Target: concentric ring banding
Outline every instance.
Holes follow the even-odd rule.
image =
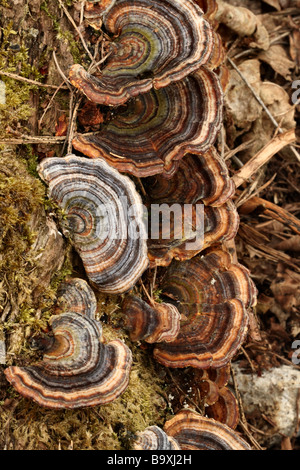
[[[180,161],[187,153],[205,153],[214,142],[219,131],[222,121],[223,94],[217,75],[213,72],[203,67],[197,72],[160,90],[153,90],[149,93],[141,95],[127,105],[125,110],[119,109],[115,118],[104,126],[99,132],[90,134],[78,134],[73,140],[73,146],[84,154],[92,158],[102,157],[121,172],[126,172],[142,177],[162,173],[167,177],[171,178],[177,169]]]
[[[202,10],[191,0],[117,0],[115,4],[104,16],[103,20],[105,28],[114,39],[111,45],[111,54],[100,78],[88,76],[81,65],[74,65],[70,72],[70,79],[73,84],[86,94],[89,99],[100,104],[110,105],[114,106],[125,103],[128,99],[149,91],[153,87],[157,89],[168,86],[171,82],[180,80],[190,74],[209,61],[214,48],[214,33],[208,22],[204,19]]]
[[[116,340],[106,344],[102,343],[100,323],[86,316],[70,312],[52,317],[50,321],[55,340],[53,346],[44,355],[43,359],[39,364],[27,367],[21,367],[13,366],[6,369],[5,374],[8,380],[20,394],[35,401],[42,406],[55,409],[78,408],[109,403],[117,398],[127,388],[132,360],[131,352],[122,341]]]
[[[110,293],[120,293],[129,290],[136,282],[148,266],[146,238],[146,232],[143,220],[143,212],[141,200],[132,181],[128,177],[121,175],[102,160],[92,160],[71,155],[64,158],[54,158],[44,159],[39,166],[39,174],[49,186],[49,195],[59,206],[65,214],[64,233],[71,235],[74,245],[82,259],[88,277],[100,290]]]

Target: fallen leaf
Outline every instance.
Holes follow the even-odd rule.
[[[291,81],[291,72],[295,67],[295,63],[289,59],[288,55],[284,47],[280,45],[272,45],[267,51],[263,51],[259,54],[259,58],[263,61],[267,63],[272,67],[275,72],[284,77],[287,81]]]

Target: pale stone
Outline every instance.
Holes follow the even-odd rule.
[[[238,364],[233,365],[238,386],[242,399],[245,413],[249,418],[251,423],[251,415],[255,417],[255,427],[260,426],[260,430],[264,431],[266,435],[256,436],[263,444],[272,445],[280,443],[282,436],[292,437],[297,429],[297,425],[299,417],[299,412],[297,402],[300,386],[300,371],[293,367],[286,365],[263,372],[261,376],[247,373],[239,368]],[[271,426],[262,416],[263,413],[275,426]]]

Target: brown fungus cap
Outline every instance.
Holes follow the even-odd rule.
[[[229,201],[221,207],[204,206],[201,201],[189,208],[185,205],[175,204],[158,205],[162,218],[153,217],[154,206],[151,206],[149,227],[150,227],[148,243],[148,255],[151,267],[158,266],[169,266],[173,258],[180,261],[189,260],[212,245],[229,241],[235,238],[239,225],[239,216],[236,207],[232,201]],[[169,214],[174,214],[172,219]]]
[[[138,433],[133,445],[133,450],[179,450],[181,449],[179,445],[176,440],[169,436],[161,429],[157,426],[150,426],[143,431]]]
[[[211,147],[206,153],[197,155],[195,154],[188,154],[180,161],[178,169],[171,179],[166,178],[162,175],[157,175],[146,179],[143,183],[147,191],[147,195],[152,203],[178,203],[193,204],[200,200],[206,205],[217,207],[222,205],[232,198],[235,192],[235,186],[229,174],[226,164],[218,154],[215,148]]]
[[[125,107],[116,109],[112,120],[103,124],[102,129],[98,132],[83,134],[77,134],[73,140],[74,148],[90,158],[103,158],[111,165],[121,172],[125,172],[141,177],[150,176],[161,173],[170,178],[174,175],[182,158],[190,152],[202,153],[208,151],[214,142],[219,131],[222,120],[222,113],[223,93],[217,74],[204,67],[198,71],[181,80],[159,90],[154,89],[148,93],[140,95],[134,100],[130,101]],[[208,161],[214,159],[216,167],[222,165],[217,158],[208,156]],[[216,173],[219,168],[212,168]]]
[[[126,317],[126,326],[130,333],[130,339],[133,341],[139,341],[144,340],[149,343],[166,342],[174,340],[179,333],[180,323],[180,314],[175,306],[171,304],[153,302],[150,306],[144,301],[142,299],[132,295],[125,296],[122,306],[122,310]]]
[[[173,437],[179,444],[182,450],[251,450],[251,447],[234,431],[225,425],[218,422],[212,419],[206,418],[195,412],[190,410],[183,410],[165,424],[164,429],[167,435]]]
[[[167,367],[193,367],[203,369],[224,367],[230,361],[242,344],[246,337],[248,324],[248,310],[256,301],[256,290],[247,269],[238,264],[233,264],[228,253],[220,249],[215,249],[204,256],[198,256],[186,262],[173,262],[167,271],[162,287],[162,293],[173,302],[186,320],[182,321],[179,334],[174,342],[157,344],[154,350],[154,358]]]
[[[143,211],[142,202],[133,182],[126,176],[122,175],[103,160],[92,160],[74,155],[70,155],[64,158],[49,158],[42,160],[39,166],[39,175],[49,185],[48,196],[53,199],[63,211],[65,216],[61,223],[65,235],[70,237],[83,262],[86,273],[93,285],[103,292],[110,293],[122,293],[130,290],[148,267],[146,233],[143,218]]]
[[[218,398],[214,403],[210,405],[205,408],[206,415],[210,418],[212,418],[219,422],[225,424],[232,429],[236,428],[239,422],[240,416],[239,412],[239,408],[237,400],[232,391],[228,387],[224,387],[218,390]]]
[[[94,319],[74,312],[67,312],[62,314],[53,316],[50,320],[50,325],[54,336],[44,354],[43,360],[34,365],[26,367],[11,366],[4,370],[7,379],[20,394],[33,400],[41,406],[55,409],[80,408],[109,403],[116,399],[124,392],[128,385],[132,359],[131,351],[122,341],[117,339],[106,344],[102,343],[102,328],[100,323]]]
[[[77,64],[70,69],[70,82],[83,92],[90,100],[100,104],[116,106],[125,103],[128,99],[149,91],[153,88],[158,89],[168,86],[172,82],[180,80],[198,69],[210,60],[214,47],[214,36],[212,28],[204,18],[202,10],[193,0],[117,0],[103,18],[103,23],[106,30],[112,38],[108,51],[110,55],[100,77],[93,77],[86,73],[83,67]]]
[[[97,302],[96,297],[93,291],[86,281],[82,279],[78,278],[71,278],[65,280],[60,286],[57,293],[57,300],[55,308],[55,314],[58,314],[66,312],[73,312],[88,316],[90,318],[95,318],[95,314],[97,309]]]

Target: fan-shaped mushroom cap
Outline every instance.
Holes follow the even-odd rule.
[[[23,367],[11,366],[4,371],[7,379],[21,395],[30,398],[42,406],[54,409],[87,407],[112,402],[127,388],[132,360],[131,351],[121,340],[112,341],[107,344],[102,344],[101,333],[101,324],[87,316],[71,312],[62,314],[54,316],[49,321],[54,335],[53,341],[49,341],[50,345],[41,362],[33,366]]]
[[[226,203],[235,194],[235,186],[229,175],[227,167],[225,163],[218,154],[213,146],[205,154],[201,155],[190,154],[185,156],[180,162],[178,170],[171,179],[165,177],[161,175],[157,175],[146,179],[143,183],[147,190],[147,194],[152,203],[178,203],[193,204],[200,200],[206,205],[217,207]]]
[[[109,57],[100,77],[92,77],[86,73],[82,66],[77,64],[71,67],[70,74],[71,83],[82,91],[90,100],[100,104],[110,105],[114,106],[125,103],[128,99],[149,91],[153,88],[159,89],[167,86],[171,83],[182,79],[209,61],[214,47],[214,36],[213,31],[208,22],[204,19],[202,10],[191,0],[117,0],[115,4],[103,18],[104,25],[108,33],[112,35],[114,39],[111,44]]]
[[[167,435],[173,437],[179,443],[181,450],[251,450],[250,446],[235,432],[227,426],[212,419],[206,418],[193,411],[187,410],[183,410],[165,424],[164,429]]]
[[[236,428],[239,422],[240,417],[238,404],[236,398],[230,389],[226,387],[224,387],[218,391],[218,399],[212,404],[206,407],[205,410],[207,416],[214,419],[219,422],[225,424],[232,429]]]
[[[130,289],[136,282],[148,266],[146,235],[143,219],[143,210],[141,200],[132,181],[128,177],[120,175],[118,171],[112,168],[104,160],[91,160],[86,158],[70,155],[64,158],[48,158],[43,160],[39,167],[39,174],[49,186],[48,194],[59,206],[64,212],[66,220],[63,227],[64,233],[71,235],[75,247],[82,259],[87,275],[97,288],[104,292],[111,293],[121,293]]]
[[[145,431],[137,433],[137,437],[134,442],[133,449],[136,450],[180,450],[180,447],[176,440],[171,437],[167,436],[165,432],[157,426],[151,426],[147,428],[146,427]]]
[[[243,342],[247,333],[248,319],[247,309],[251,307],[256,301],[256,290],[247,269],[238,264],[232,264],[230,255],[222,250],[214,250],[202,257],[198,256],[186,262],[173,262],[168,269],[162,287],[164,295],[173,300],[181,314],[187,319],[181,322],[180,332],[174,342],[157,344],[154,350],[154,357],[167,367],[185,367],[189,366],[203,369],[223,367],[230,361]]]
[[[130,332],[130,339],[133,341],[137,341],[144,340],[149,343],[166,342],[174,340],[178,334],[180,326],[180,314],[175,306],[171,304],[153,302],[152,306],[149,305],[144,301],[136,296],[128,295],[124,300],[122,307],[122,311],[126,315],[127,327]]]
[[[171,262],[173,258],[180,261],[188,260],[209,247],[218,243],[226,242],[231,240],[236,236],[239,225],[239,216],[236,207],[231,200],[220,207],[203,206],[201,202],[197,203],[188,211],[185,205],[175,205],[174,215],[174,219],[167,223],[172,205],[161,205],[162,220],[155,217],[151,224],[150,236],[148,240],[148,254],[151,267],[158,266],[168,266]],[[155,237],[151,236],[154,232]]]
[[[90,318],[94,319],[96,314],[97,306],[97,301],[95,295],[93,291],[85,280],[78,278],[71,278],[65,280],[60,286],[57,293],[57,300],[55,309],[55,313],[58,314],[66,312],[73,312],[88,316]]]
[[[163,173],[168,177],[172,177],[179,165],[179,161],[189,152],[204,152],[208,150],[215,140],[222,121],[222,90],[217,76],[214,72],[202,67],[199,71],[161,90],[153,90],[149,93],[141,95],[127,105],[124,110],[119,108],[114,118],[109,122],[97,133],[79,134],[73,139],[73,147],[91,158],[102,157],[121,172],[126,172],[142,177]]]

